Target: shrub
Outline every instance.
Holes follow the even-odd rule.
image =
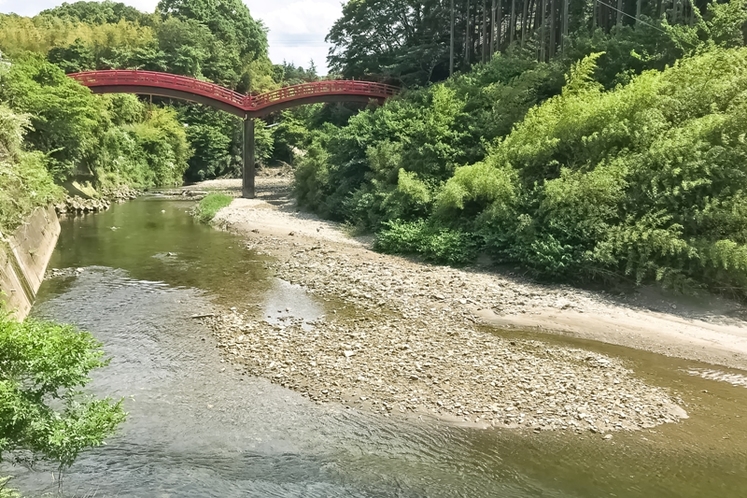
[[[233,200],[232,196],[220,193],[210,193],[200,201],[193,211],[195,216],[200,222],[208,223],[213,220],[213,219],[219,210],[230,205]]]
[[[697,283],[747,296],[747,249],[747,170],[747,148],[742,131],[747,124],[747,49],[714,49],[682,61],[662,72],[648,72],[632,79],[630,84],[606,92],[588,76],[595,70],[594,55],[575,66],[562,93],[530,111],[514,131],[496,146],[482,165],[460,168],[439,194],[440,209],[445,209],[463,225],[479,227],[488,249],[497,259],[525,264],[539,276],[566,279],[593,278],[600,275],[629,276],[637,282],[658,281],[663,285],[680,287]],[[481,175],[469,175],[470,168],[483,168]]]
[[[36,207],[45,206],[61,198],[63,191],[56,186],[46,168],[45,156],[38,152],[24,152],[21,147],[24,132],[29,123],[26,116],[14,113],[4,105],[0,104],[0,231],[8,233],[15,229]]]
[[[396,220],[384,223],[384,229],[377,233],[374,246],[376,250],[387,253],[419,254],[427,261],[443,264],[456,265],[462,265],[470,263],[475,260],[482,245],[481,238],[476,235],[461,231],[432,225],[422,220],[410,222]]]

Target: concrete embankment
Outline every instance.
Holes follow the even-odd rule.
[[[24,319],[28,314],[43,280],[46,269],[57,242],[60,232],[60,226],[58,218],[53,207],[36,209],[24,223],[10,235],[0,234],[0,292],[0,299],[18,319]]]

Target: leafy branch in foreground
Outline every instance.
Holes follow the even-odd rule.
[[[71,466],[83,450],[103,445],[106,438],[110,437],[126,417],[121,400],[115,401],[109,398],[98,399],[82,390],[90,381],[90,372],[107,364],[101,346],[89,333],[80,331],[73,327],[30,319],[21,324],[0,311],[0,462],[7,460],[31,464],[41,460],[56,463],[60,472]]]

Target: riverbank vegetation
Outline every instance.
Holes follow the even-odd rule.
[[[62,195],[62,189],[55,184],[45,165],[45,158],[41,152],[26,152],[22,147],[24,133],[29,125],[29,116],[12,112],[7,106],[0,104],[0,187],[0,233],[10,233],[37,207],[46,206],[60,199]]]
[[[194,209],[194,216],[200,221],[204,223],[208,223],[213,220],[213,219],[219,210],[230,205],[233,200],[231,196],[225,194],[213,192],[209,194],[202,199]]]
[[[314,70],[306,71],[291,64],[273,65],[267,55],[267,37],[262,23],[252,18],[246,6],[239,0],[231,0],[218,9],[208,0],[162,0],[153,13],[144,13],[121,3],[110,2],[78,2],[49,9],[32,18],[0,14],[0,48],[14,65],[33,54],[66,73],[98,69],[136,69],[167,72],[211,81],[242,93],[260,92],[276,88],[283,84],[316,78]],[[160,108],[184,125],[188,154],[173,153],[173,178],[190,181],[240,174],[241,169],[242,128],[240,119],[204,106],[174,102],[156,96],[146,108],[146,114]],[[258,125],[256,132],[258,161],[270,160],[272,154],[273,140],[269,129]],[[131,186],[142,187],[169,185],[157,177],[152,182],[150,178],[122,179]],[[146,155],[150,153],[158,133],[145,133]],[[136,151],[125,151],[112,157],[129,160],[129,156],[143,156]],[[107,157],[103,162],[112,163]]]
[[[10,483],[11,479],[9,476],[4,478],[0,478],[0,498],[21,498],[20,493],[13,489],[8,487],[9,482]]]
[[[294,163],[298,202],[322,215],[376,234],[376,246],[380,251],[418,254],[432,262],[467,265],[481,255],[523,268],[533,276],[554,280],[655,282],[679,288],[701,286],[738,295],[747,295],[747,259],[744,255],[740,123],[745,15],[745,1],[689,3],[671,8],[657,2],[624,2],[622,11],[590,1],[571,3],[567,16],[557,8],[546,16],[533,2],[503,3],[498,33],[493,27],[489,2],[455,2],[454,75],[449,77],[449,3],[432,0],[349,2],[327,37],[334,47],[328,59],[335,75],[391,82],[408,87],[400,97],[357,114],[354,106],[323,104],[270,116],[273,128],[257,126],[258,160]],[[238,173],[241,162],[241,128],[237,119],[203,107],[127,96],[96,96],[64,76],[64,72],[114,68],[152,69],[207,79],[244,93],[317,79],[316,70],[269,63],[265,29],[239,0],[230,1],[227,9],[214,9],[207,0],[163,0],[151,15],[115,2],[79,2],[47,10],[32,18],[0,15],[0,46],[13,62],[1,72],[0,102],[28,123],[25,147],[15,162],[40,163],[57,184],[84,177],[97,185],[125,184],[144,188]],[[35,199],[48,199],[55,189],[33,189]]]
[[[9,231],[19,224],[35,207],[47,205],[60,199],[64,192],[60,186],[75,180],[89,182],[103,190],[115,190],[119,186],[142,188],[180,185],[191,153],[184,128],[179,122],[175,111],[167,108],[148,109],[137,97],[126,95],[98,97],[66,76],[61,69],[35,55],[31,54],[14,60],[11,65],[0,68],[0,161],[4,166],[0,172],[0,230]]]
[[[94,397],[81,391],[90,381],[90,372],[107,364],[99,343],[89,334],[71,327],[30,319],[22,323],[15,321],[0,310],[0,462],[9,461],[30,465],[41,461],[51,463],[61,472],[70,466],[83,450],[102,445],[125,419],[121,401]]]
[[[376,247],[381,251],[419,254],[427,260],[451,264],[468,264],[484,253],[495,262],[520,266],[538,278],[564,281],[653,282],[682,289],[700,286],[747,298],[747,259],[745,231],[745,158],[742,96],[747,88],[747,57],[742,30],[747,19],[743,0],[703,6],[703,15],[693,11],[693,23],[670,23],[667,18],[591,32],[586,23],[568,37],[564,54],[538,62],[536,45],[516,43],[491,60],[437,84],[409,91],[378,109],[362,112],[340,127],[329,125],[306,138],[307,152],[296,169],[296,192],[299,202],[321,214],[377,234]],[[352,74],[360,69],[346,44],[340,41],[335,63]]]

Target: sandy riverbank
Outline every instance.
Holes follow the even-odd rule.
[[[530,327],[737,367],[747,367],[747,330],[741,319],[743,307],[719,298],[673,300],[653,290],[627,296],[613,296],[561,286],[542,286],[511,276],[478,269],[462,270],[426,265],[401,258],[374,253],[368,249],[368,239],[350,239],[340,227],[297,210],[289,197],[286,177],[259,177],[258,182],[259,200],[239,199],[218,214],[216,224],[246,235],[248,248],[274,256],[277,262],[271,265],[276,277],[300,286],[319,298],[341,303],[346,308],[317,320],[311,331],[298,320],[271,324],[258,311],[230,312],[211,320],[211,325],[233,358],[252,372],[302,392],[318,401],[339,401],[380,411],[424,414],[476,424],[533,428],[608,431],[623,428],[641,428],[677,419],[685,413],[676,406],[675,394],[644,384],[617,359],[577,349],[551,346],[535,341],[507,340],[490,333],[481,324]],[[206,182],[195,188],[239,191],[240,182]]]

